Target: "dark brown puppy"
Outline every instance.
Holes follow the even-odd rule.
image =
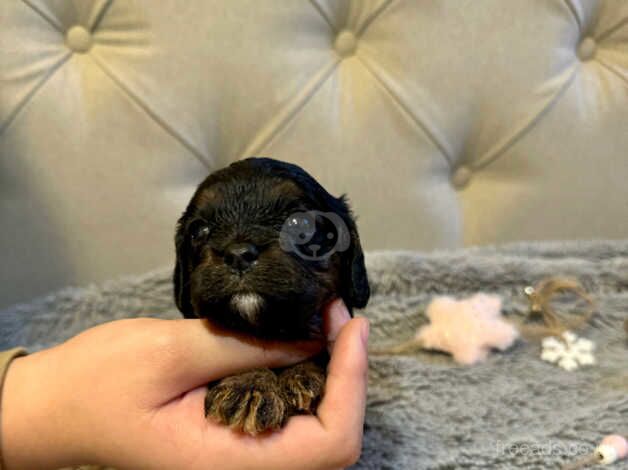
[[[279,340],[313,339],[322,337],[322,310],[330,300],[341,296],[349,310],[365,307],[370,293],[358,232],[345,196],[336,199],[299,166],[267,158],[250,158],[235,163],[210,175],[198,188],[178,224],[175,238],[177,258],[174,276],[175,298],[179,310],[188,318],[207,318],[215,325],[259,338]],[[205,403],[205,415],[251,435],[281,427],[292,414],[314,413],[324,391],[326,354],[313,360],[280,370],[256,369],[210,384]]]

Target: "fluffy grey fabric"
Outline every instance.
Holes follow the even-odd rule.
[[[363,453],[357,468],[371,469],[421,469],[554,468],[575,456],[590,452],[603,436],[610,433],[628,434],[628,343],[622,325],[628,313],[628,241],[515,244],[426,254],[403,252],[372,252],[366,256],[374,295],[364,314],[371,319],[371,347],[379,347],[407,340],[424,321],[424,309],[435,294],[465,296],[479,290],[503,295],[506,316],[525,316],[528,308],[522,288],[545,277],[562,274],[578,277],[597,301],[599,312],[582,335],[596,341],[598,365],[568,372],[540,360],[540,346],[521,342],[507,352],[491,354],[486,362],[472,367],[457,366],[446,354],[423,352],[404,357],[371,357],[368,404]],[[95,324],[119,318],[136,316],[179,317],[171,300],[170,268],[143,275],[87,288],[71,288],[25,305],[19,305],[0,313],[0,350],[23,344],[33,350],[53,345]],[[606,468],[628,468],[624,462]]]

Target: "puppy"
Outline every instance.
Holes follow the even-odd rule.
[[[367,305],[370,292],[360,241],[355,222],[345,196],[334,198],[313,177],[296,165],[267,158],[248,158],[213,173],[199,186],[176,227],[176,266],[174,272],[174,289],[176,305],[186,318],[206,318],[218,327],[264,339],[281,340],[322,339],[322,309],[334,298],[341,297],[350,311]],[[326,364],[329,358],[324,353],[311,360],[288,368],[252,370],[209,384],[205,402],[205,415],[250,435],[282,427],[290,416],[297,414],[313,414],[324,392]]]

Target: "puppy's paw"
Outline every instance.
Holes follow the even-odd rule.
[[[305,413],[310,414],[315,414],[316,409],[324,393],[325,379],[325,373],[321,367],[312,362],[305,362],[296,365],[285,370],[279,376],[279,383],[285,400],[291,414]]]
[[[286,407],[279,386],[276,375],[270,369],[260,369],[225,378],[210,388],[205,399],[205,415],[234,429],[253,435],[266,431],[280,428],[284,423],[286,416]]]

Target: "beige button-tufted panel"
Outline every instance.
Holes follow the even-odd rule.
[[[347,191],[353,202],[365,248],[427,249],[528,239],[625,237],[628,230],[628,3],[622,0],[555,0],[291,1],[7,0],[0,2],[0,116],[0,306],[68,284],[82,284],[145,270],[173,262],[173,226],[194,188],[209,170],[249,155],[267,155],[301,164],[337,195]]]

